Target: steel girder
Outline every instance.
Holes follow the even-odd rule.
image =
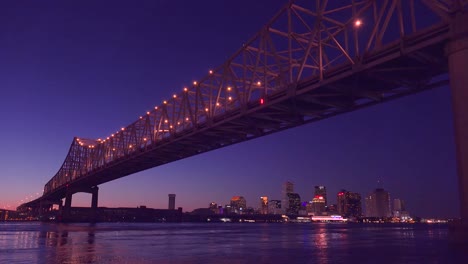
[[[69,185],[95,185],[128,175],[135,172],[208,151],[335,115],[446,84],[446,79],[437,77],[447,71],[444,46],[449,37],[449,22],[454,13],[467,9],[468,0],[351,0],[344,4],[326,0],[308,1],[289,1],[289,2],[249,41],[223,64],[153,109],[128,126],[107,137],[96,140],[74,138],[65,161],[55,176],[45,185],[43,199],[47,196],[62,197]]]

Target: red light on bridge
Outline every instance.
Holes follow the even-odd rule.
[[[344,194],[345,193],[341,192],[337,194],[340,196],[343,196]]]
[[[262,97],[260,100],[260,104],[264,104],[264,99]]]

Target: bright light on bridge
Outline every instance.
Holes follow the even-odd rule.
[[[357,19],[354,24],[356,28],[357,27],[360,27],[362,24],[362,20],[358,19]]]

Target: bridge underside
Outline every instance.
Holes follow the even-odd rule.
[[[349,65],[324,72],[324,80],[308,79],[266,98],[264,103],[257,102],[215,118],[204,124],[182,132],[134,152],[127,156],[113,161],[55,190],[47,195],[47,199],[62,199],[70,188],[88,188],[141,171],[205,152],[319,120],[430,89],[448,84],[447,61],[444,50],[449,31],[446,25],[414,36],[406,41],[387,46],[383,52],[365,55],[359,64]],[[45,198],[40,198],[23,206],[31,206]]]

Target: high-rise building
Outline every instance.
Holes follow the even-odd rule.
[[[282,193],[282,200],[281,202],[283,213],[287,213],[287,209],[289,208],[289,199],[288,194],[294,192],[294,184],[291,182],[288,181],[283,184]]]
[[[399,199],[394,199],[393,201],[393,205],[392,216],[395,217],[404,219],[409,218],[409,214],[406,210],[405,204],[403,200]]]
[[[271,214],[280,214],[282,213],[282,209],[281,200],[270,200],[268,203],[268,213]]]
[[[244,197],[242,196],[233,196],[230,201],[231,209],[233,213],[242,214],[243,211],[246,210],[246,201]]]
[[[310,212],[307,212],[317,216],[322,215],[325,211],[326,205],[325,198],[321,195],[315,195],[315,196],[310,203]]]
[[[315,186],[314,189],[314,197],[318,196],[322,196],[323,197],[325,206],[326,206],[328,201],[327,200],[327,196],[326,187],[324,186]]]
[[[389,193],[382,188],[377,188],[368,196],[367,196],[365,201],[366,205],[366,214],[365,212],[366,217],[389,217],[391,216],[390,205],[390,197]]]
[[[362,215],[361,195],[359,193],[355,193],[344,190],[341,190],[337,195],[337,206],[338,214],[339,214],[345,217],[361,217]]]
[[[175,210],[175,200],[176,194],[168,194],[169,199],[168,208],[170,210]]]
[[[299,194],[295,193],[288,193],[287,196],[288,197],[287,202],[288,206],[286,209],[286,213],[292,215],[296,215],[298,214],[300,209],[301,209],[301,200]]]
[[[209,209],[215,214],[218,214],[219,213],[219,209],[217,203],[213,202],[212,201],[209,205]]]
[[[283,194],[292,193],[294,192],[294,184],[291,182],[288,181],[283,184]]]
[[[263,196],[261,197],[260,198],[260,213],[263,214],[268,214],[268,198],[267,196]]]

